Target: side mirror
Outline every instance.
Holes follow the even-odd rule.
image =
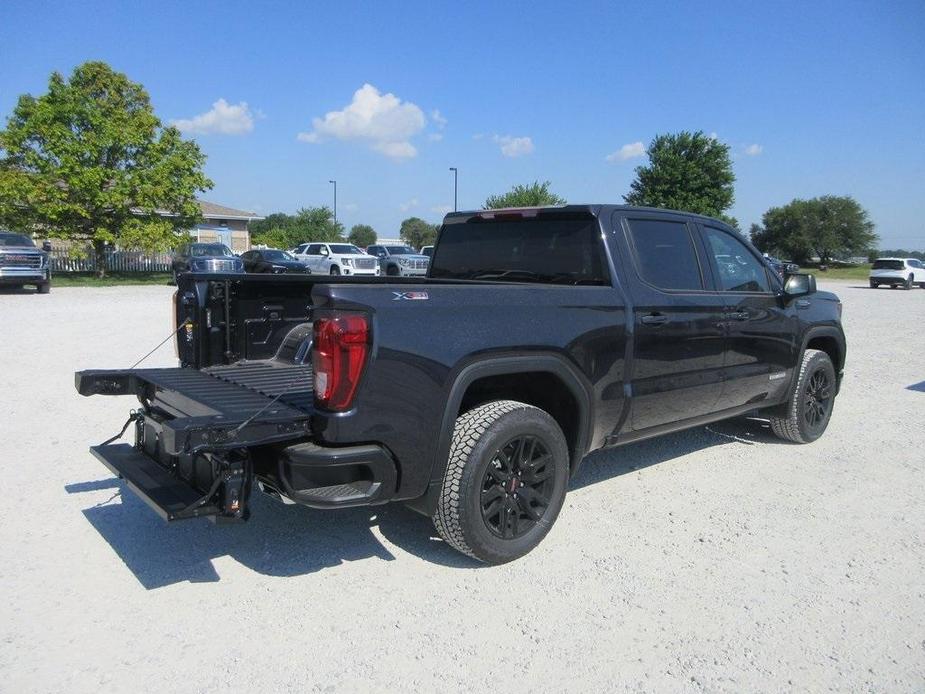
[[[810,294],[816,292],[816,280],[813,274],[791,274],[786,277],[784,288],[784,292],[786,296],[791,298]]]
[[[51,242],[47,240],[45,240],[42,244],[42,250],[46,252],[50,252],[53,250]]]
[[[377,257],[380,258],[384,258],[386,257],[386,253],[383,251],[381,251],[377,253]]]

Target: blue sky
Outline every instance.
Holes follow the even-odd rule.
[[[43,93],[51,70],[68,73],[81,61],[100,58],[146,86],[163,121],[177,120],[208,154],[207,172],[216,185],[204,198],[265,213],[331,203],[331,178],[338,179],[338,217],[346,224],[371,223],[381,236],[395,236],[401,219],[414,214],[436,222],[453,202],[451,165],[459,168],[459,208],[479,207],[487,195],[533,179],[552,180],[554,190],[572,202],[620,202],[643,158],[632,156],[657,133],[687,129],[714,133],[732,147],[737,178],[734,214],[746,228],[771,206],[821,194],[852,194],[871,212],[885,247],[925,248],[925,2],[731,3],[474,3],[453,2],[350,3],[158,2],[67,3],[8,0],[0,5],[0,117],[7,118],[19,93]]]

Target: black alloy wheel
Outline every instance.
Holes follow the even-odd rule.
[[[805,392],[803,411],[804,420],[809,431],[814,432],[825,426],[829,418],[834,392],[834,385],[830,380],[827,371],[819,367],[809,378]]]
[[[480,505],[483,522],[494,535],[506,539],[513,539],[521,537],[530,531],[543,517],[549,505],[554,484],[551,455],[544,443],[536,436],[521,436],[513,439],[497,450],[486,469],[482,479]]]

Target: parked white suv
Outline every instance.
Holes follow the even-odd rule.
[[[292,250],[293,255],[307,266],[312,274],[375,276],[380,274],[378,259],[369,255],[354,245],[341,243],[305,243]]]
[[[893,288],[901,286],[908,290],[916,284],[920,287],[925,288],[925,263],[914,258],[880,258],[873,263],[869,277],[870,288],[876,288],[883,284],[889,285]]]

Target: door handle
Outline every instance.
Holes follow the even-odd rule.
[[[666,315],[658,314],[651,314],[643,316],[641,320],[643,324],[652,325],[663,325],[668,321],[668,317]]]
[[[725,314],[726,320],[747,321],[750,317],[748,311],[734,311]]]

